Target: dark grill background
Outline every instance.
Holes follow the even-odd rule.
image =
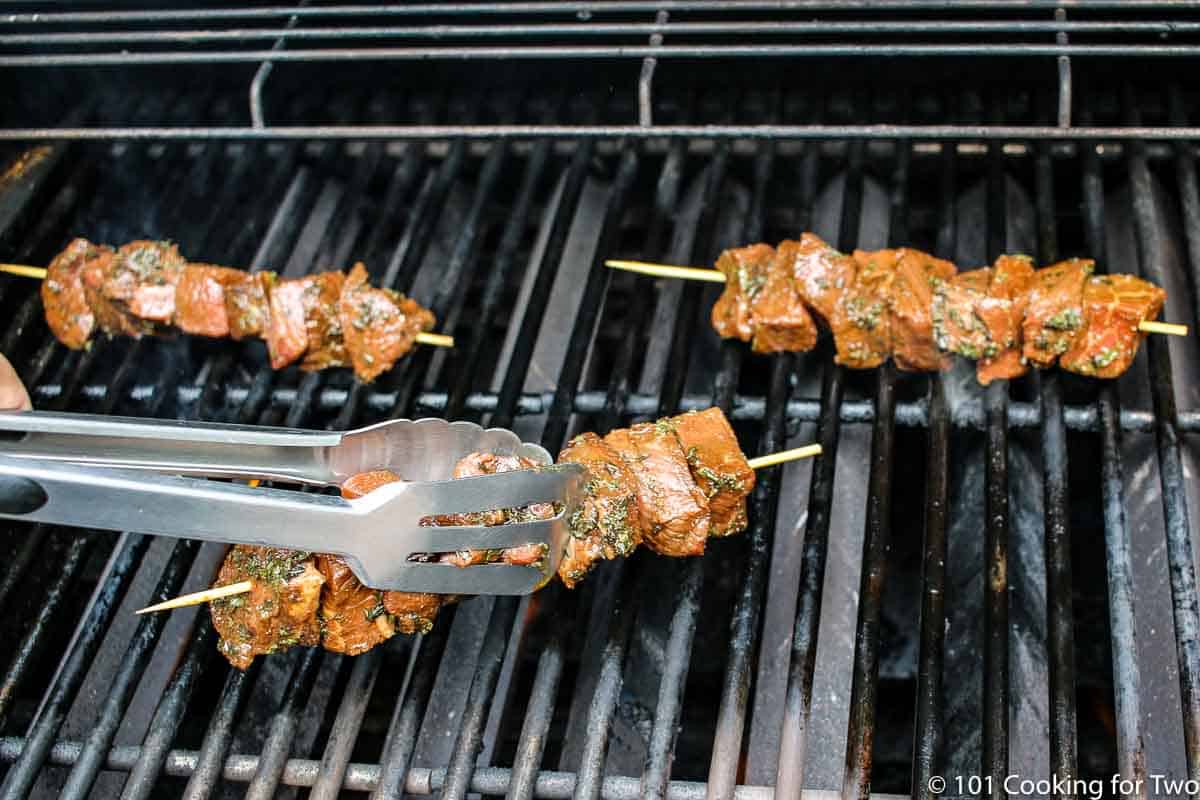
[[[1056,8],[1054,4],[900,2],[868,11],[822,3],[690,2],[470,6],[109,9],[100,5],[0,19],[5,155],[28,158],[0,181],[0,232],[5,260],[44,264],[73,234],[116,244],[137,237],[170,237],[193,259],[300,274],[365,260],[375,280],[430,304],[459,345],[452,353],[419,350],[369,388],[341,369],[314,375],[266,369],[263,347],[192,339],[102,342],[72,354],[49,337],[32,281],[0,277],[0,342],[44,408],[342,429],[393,416],[443,415],[510,427],[556,451],[570,433],[716,403],[732,413],[747,453],[822,441],[825,458],[760,474],[748,535],[712,544],[704,560],[674,561],[646,555],[602,567],[575,593],[555,586],[528,600],[476,598],[444,613],[431,636],[396,639],[357,660],[305,650],[264,659],[244,676],[224,666],[204,611],[134,619],[129,610],[210,582],[221,551],[184,542],[9,525],[1,538],[0,795],[174,796],[399,793],[597,798],[794,797],[798,789],[927,795],[927,777],[982,775],[1036,777],[1200,776],[1200,664],[1194,570],[1195,436],[1200,420],[1194,341],[1153,336],[1129,374],[1111,386],[1046,372],[983,393],[964,366],[943,377],[834,370],[828,341],[809,356],[762,358],[715,339],[706,319],[717,290],[605,271],[605,256],[706,265],[724,246],[815,231],[843,249],[909,243],[968,267],[1017,250],[1043,261],[1093,255],[1103,270],[1139,273],[1169,288],[1167,319],[1196,326],[1200,209],[1194,151],[1198,111],[1193,77],[1200,9],[1188,3]]]

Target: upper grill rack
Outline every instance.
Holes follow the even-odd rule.
[[[18,258],[46,256],[69,234],[119,216],[113,237],[147,226],[216,261],[312,269],[322,257],[352,252],[386,268],[386,284],[410,291],[433,260],[441,286],[486,286],[470,299],[434,291],[438,314],[472,309],[466,346],[449,363],[418,353],[391,384],[374,390],[333,377],[249,369],[223,344],[192,362],[168,342],[104,342],[88,353],[65,355],[37,322],[38,305],[19,281],[0,284],[0,304],[15,311],[1,341],[43,402],[59,407],[344,428],[380,415],[425,409],[449,416],[490,413],[493,426],[530,422],[556,450],[581,412],[602,429],[628,418],[715,403],[752,424],[739,426],[748,450],[777,450],[796,424],[813,423],[827,455],[808,472],[767,473],[753,502],[753,529],[723,553],[739,552],[714,650],[705,650],[704,599],[722,589],[695,559],[656,583],[644,559],[607,569],[608,592],[571,595],[553,587],[527,610],[508,600],[462,607],[487,633],[465,641],[458,618],[442,620],[430,637],[348,662],[312,651],[280,659],[282,693],[257,745],[234,738],[267,675],[220,672],[209,663],[213,633],[204,614],[190,627],[139,745],[113,744],[133,686],[165,637],[163,617],[147,618],[103,678],[113,700],[96,709],[95,726],[69,739],[62,726],[150,548],[140,537],[120,538],[88,604],[73,607],[95,539],[60,531],[18,531],[22,545],[0,579],[0,602],[13,602],[19,586],[50,587],[17,641],[0,687],[0,761],[9,766],[0,795],[21,796],[47,764],[68,766],[64,795],[80,797],[110,768],[129,797],[146,797],[170,775],[189,776],[186,797],[207,797],[225,776],[268,798],[282,785],[313,786],[311,797],[333,797],[342,786],[396,798],[403,791],[461,800],[471,791],[526,798],[767,798],[814,783],[790,769],[842,747],[845,797],[866,796],[872,774],[883,633],[880,618],[894,498],[907,443],[927,444],[921,610],[905,621],[921,628],[911,789],[922,797],[953,749],[942,692],[963,678],[945,650],[952,494],[959,447],[987,450],[986,500],[965,509],[988,538],[986,572],[1003,577],[1022,566],[1007,553],[1029,537],[1006,502],[1021,477],[1007,460],[1022,434],[1041,429],[1047,572],[1050,730],[1037,738],[1060,776],[1078,775],[1076,674],[1071,565],[1066,523],[1079,508],[1066,477],[1067,430],[1088,432],[1101,451],[1084,476],[1101,475],[1118,769],[1134,779],[1162,763],[1142,741],[1165,730],[1182,741],[1182,775],[1200,769],[1200,658],[1195,651],[1196,601],[1181,435],[1200,426],[1196,398],[1175,392],[1170,345],[1152,341],[1141,360],[1152,397],[1123,407],[1112,386],[1068,403],[1053,375],[959,406],[941,379],[899,378],[891,369],[855,376],[818,359],[750,359],[737,345],[710,349],[716,377],[695,386],[698,314],[710,299],[691,286],[662,301],[678,313],[658,320],[646,279],[614,278],[600,263],[623,249],[650,258],[703,264],[723,245],[816,228],[843,249],[859,245],[875,182],[886,186],[890,243],[922,242],[939,253],[966,252],[974,263],[1021,245],[1046,262],[1067,250],[1105,256],[1105,227],[1122,221],[1109,193],[1128,185],[1134,242],[1121,268],[1163,281],[1165,240],[1200,253],[1200,220],[1192,129],[1141,126],[1134,92],[1116,98],[1121,128],[1066,128],[1062,57],[1035,61],[1051,97],[1046,127],[1005,127],[1003,115],[967,126],[877,126],[860,105],[857,124],[826,125],[816,113],[791,126],[473,126],[465,115],[444,126],[397,125],[382,132],[351,117],[335,128],[196,126],[206,103],[184,102],[162,127],[3,130],[10,139],[96,137],[102,144],[53,147],[61,166],[3,186],[4,232]],[[1155,586],[1142,584],[1134,610],[1135,539],[1125,508],[1135,483],[1125,445],[1151,431],[1158,445],[1136,490],[1161,493],[1172,593],[1154,630],[1139,625]],[[669,612],[652,708],[644,708],[646,759],[625,775],[605,774],[634,671],[632,627],[651,624],[643,595],[658,594]],[[1009,769],[1009,685],[1007,578],[986,587],[983,772],[1000,780]],[[827,652],[827,611],[855,585],[863,602],[844,634],[863,643],[841,662],[853,700],[852,720],[823,721],[818,651]],[[1167,723],[1148,731],[1134,638],[1178,649],[1184,730]],[[702,726],[705,782],[675,778],[694,709],[688,680],[718,651],[718,720]],[[553,312],[552,278],[573,265],[569,241],[594,180],[608,188],[568,317]],[[581,675],[576,740],[562,745],[555,771],[546,748],[584,629],[597,657]],[[677,14],[781,9],[775,3],[598,3],[567,6],[572,10]],[[418,734],[438,710],[431,697],[467,696],[463,714],[437,728],[449,745],[435,767],[419,766]],[[373,685],[387,699],[386,750],[353,755]],[[848,503],[864,508],[861,582],[836,561]],[[525,391],[536,349],[554,331],[567,345],[547,391]],[[153,577],[156,596],[179,591],[197,552],[182,542]],[[502,386],[487,384],[487,338],[497,325],[515,336]],[[871,464],[863,498],[839,498],[838,450]],[[517,282],[526,256],[532,281],[518,313],[501,322],[505,287]],[[490,716],[519,731],[511,759],[488,749]],[[1178,236],[1153,198],[1151,169],[1182,209]],[[217,672],[201,735],[176,740]],[[1123,147],[1053,149],[1037,139],[1121,138]],[[836,175],[842,181],[831,220],[818,218],[818,193]],[[667,342],[661,374],[642,369],[642,342]],[[960,221],[955,204],[981,181],[986,207]],[[795,615],[770,573],[791,557]],[[1034,207],[1010,211],[1006,195],[1012,178],[1030,190]],[[428,258],[438,224],[453,226],[454,240],[440,258]],[[775,673],[761,646],[789,639],[792,647]],[[444,138],[431,147],[386,148],[371,139]],[[317,746],[303,736],[321,722],[311,705],[336,717]],[[1184,321],[1195,325],[1196,258],[1183,258],[1193,292]],[[304,139],[303,146],[218,141],[252,137]],[[381,687],[413,656],[408,687]],[[521,692],[505,674],[523,660],[530,680]],[[306,7],[246,11],[267,16],[338,10]],[[55,625],[77,620],[78,637],[53,639]],[[685,214],[689,180],[699,186],[698,212]],[[105,12],[70,16],[71,24],[107,23]],[[141,205],[129,198],[169,195],[179,203]],[[745,188],[743,202],[724,203],[727,183]],[[787,634],[763,619],[782,606]],[[807,497],[805,517],[784,508],[795,496]],[[1009,237],[1023,225],[1038,232],[1033,243]],[[631,135],[675,137],[664,149]],[[333,662],[350,673],[342,685],[327,674]],[[951,146],[956,138],[992,140],[968,149]],[[1180,140],[1156,152],[1142,138]],[[1166,89],[1186,111],[1186,86]],[[409,7],[444,14],[473,6]],[[925,150],[909,146],[918,137],[945,145]],[[598,335],[613,355],[599,368]],[[811,370],[823,376],[816,390],[801,383]],[[61,667],[39,675],[38,654]],[[546,3],[499,6],[545,13]],[[1014,3],[964,5],[1016,12]],[[367,140],[354,149],[319,139]],[[460,660],[468,664],[465,677],[446,678]],[[123,175],[143,190],[105,183]],[[63,559],[38,559],[58,543]],[[546,183],[562,178],[555,203]],[[889,10],[941,7],[908,2]],[[833,6],[788,3],[807,12]],[[854,436],[869,425],[873,445]],[[715,223],[731,214],[733,233]]]

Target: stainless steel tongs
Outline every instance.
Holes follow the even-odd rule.
[[[353,431],[333,432],[41,412],[0,413],[0,475],[0,517],[64,525],[323,552],[343,556],[361,582],[373,588],[452,594],[525,594],[535,590],[556,571],[568,533],[567,523],[580,494],[584,470],[576,465],[554,466],[548,452],[506,430],[435,419],[389,421]],[[203,478],[259,479],[320,486],[339,485],[354,473],[388,468],[405,478],[357,499],[212,481]],[[557,503],[560,510],[548,519],[493,526],[427,527],[422,518],[525,506],[533,503]],[[483,564],[466,568],[417,560],[422,554],[510,548],[530,544],[546,545],[546,558],[538,565]],[[476,450],[522,456],[546,466],[537,469],[450,480],[456,461]]]

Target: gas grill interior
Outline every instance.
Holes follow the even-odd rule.
[[[211,583],[223,550],[183,541],[4,523],[0,543],[0,797],[491,796],[593,800],[798,797],[800,789],[876,795],[957,795],[1058,794],[1004,780],[1102,780],[1105,796],[1168,796],[1159,779],[1200,778],[1200,627],[1195,580],[1200,357],[1194,338],[1150,337],[1129,373],[1107,384],[1049,371],[983,390],[966,364],[941,376],[834,368],[828,340],[810,354],[763,357],[714,336],[707,315],[720,288],[607,271],[605,257],[708,266],[724,247],[815,232],[842,250],[910,244],[969,268],[1017,251],[1045,264],[1074,255],[1096,258],[1099,270],[1140,274],[1170,292],[1163,319],[1198,327],[1200,184],[1198,180],[1200,3],[941,3],[901,0],[871,8],[827,2],[625,1],[396,6],[12,4],[1,19],[0,261],[43,265],[74,235],[106,243],[169,238],[191,259],[294,275],[365,262],[373,278],[434,309],[455,350],[418,349],[370,386],[343,370],[271,372],[262,345],[190,338],[97,341],[88,351],[68,352],[46,330],[35,281],[0,275],[0,344],[43,409],[343,430],[393,417],[443,416],[510,428],[556,452],[570,434],[721,404],[749,455],[820,441],[825,457],[761,473],[746,535],[711,542],[703,559],[673,560],[645,554],[602,565],[574,592],[555,585],[529,598],[467,598],[420,638],[399,636],[359,658],[296,648],[237,673],[219,657],[205,608],[135,618],[133,609]],[[1140,794],[1111,780],[1145,781]]]

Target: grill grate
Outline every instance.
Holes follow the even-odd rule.
[[[1135,4],[1156,18],[1133,21],[1115,4],[897,2],[880,11],[823,3],[667,1],[196,9],[14,13],[0,22],[0,59],[19,84],[0,142],[48,142],[0,185],[0,235],[14,260],[44,261],[74,232],[102,240],[171,235],[189,255],[295,275],[362,257],[378,280],[427,302],[461,344],[453,354],[419,351],[370,388],[341,373],[271,372],[258,348],[192,340],[107,342],[70,354],[46,335],[35,290],[17,279],[0,280],[1,340],[42,407],[340,429],[393,416],[436,414],[516,428],[555,451],[573,431],[716,404],[732,416],[748,452],[772,452],[793,441],[820,440],[823,458],[761,475],[746,536],[713,544],[708,558],[677,563],[644,555],[602,567],[578,592],[552,586],[533,598],[475,598],[444,614],[429,636],[393,641],[355,660],[311,650],[270,658],[241,674],[218,662],[208,615],[127,619],[128,608],[210,581],[218,555],[210,547],[13,525],[0,543],[0,636],[14,644],[0,666],[0,796],[275,796],[305,786],[314,799],[367,790],[375,796],[499,794],[511,798],[759,798],[893,793],[932,797],[931,776],[992,775],[989,796],[1008,796],[1002,777],[1200,776],[1200,648],[1188,480],[1200,418],[1192,343],[1152,337],[1131,375],[1105,387],[1053,372],[979,392],[958,378],[835,369],[824,347],[809,356],[752,357],[706,330],[711,287],[672,285],[604,270],[604,257],[626,254],[678,263],[707,263],[722,246],[814,229],[844,249],[910,242],[967,265],[1022,248],[1044,262],[1087,252],[1106,270],[1137,272],[1172,290],[1171,319],[1200,324],[1200,193],[1195,170],[1195,96],[1173,59],[1196,54],[1197,4]],[[967,63],[974,83],[961,91],[913,75]],[[366,83],[356,59],[412,72]],[[812,70],[803,86],[779,82],[779,67]]]

